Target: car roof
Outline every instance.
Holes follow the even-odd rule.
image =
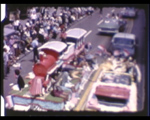
[[[67,46],[67,44],[59,41],[52,41],[48,42],[43,45],[39,48],[38,49],[38,50],[47,49],[53,50],[59,53],[60,52],[64,50]]]
[[[119,26],[118,21],[117,19],[113,18],[106,18],[99,26],[99,27],[110,28],[117,28]]]
[[[87,32],[87,31],[81,28],[74,28],[72,29],[68,29],[70,30],[66,31],[67,37],[70,37],[78,39],[85,35]]]
[[[135,35],[131,33],[117,33],[112,37],[114,38],[118,37],[123,38],[129,38],[135,40]]]

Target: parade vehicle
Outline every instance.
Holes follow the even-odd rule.
[[[99,33],[108,34],[113,34],[118,33],[124,31],[127,23],[126,21],[122,19],[117,19],[112,17],[108,17],[104,19],[102,23],[98,26],[98,29]]]
[[[66,31],[67,36],[66,38],[66,42],[68,47],[67,50],[64,55],[65,55],[63,59],[64,59],[65,63],[68,63],[80,53],[84,50],[85,44],[85,35],[87,32],[86,30],[79,28],[74,28],[72,29],[68,29],[70,30]]]
[[[95,84],[95,88],[92,89],[94,89],[91,93],[90,97],[87,104],[87,108],[99,111],[108,112],[136,112],[137,110],[137,89],[135,81],[134,83],[134,79],[130,74],[124,73],[117,73],[109,71],[104,71],[106,72],[102,72],[98,82]]]
[[[128,18],[126,17],[131,18],[136,18],[137,16],[137,10],[135,8],[131,7],[125,7],[127,8],[123,8],[120,12],[120,15],[125,18],[125,17]]]
[[[136,43],[136,36],[134,34],[130,33],[118,33],[114,35],[111,41],[112,45],[112,49],[114,50],[118,50],[122,52],[127,52],[125,53],[129,54],[129,56],[135,57],[135,53],[136,45],[137,41]]]
[[[137,89],[136,84],[134,78],[131,74],[125,73],[120,72],[120,73],[114,71],[110,71],[104,70],[105,71],[101,71],[98,81],[93,85],[93,89],[91,92],[87,102],[86,109],[87,110],[107,112],[136,112],[137,110]]]
[[[50,49],[57,52],[59,55],[59,61],[56,62],[59,62],[61,60],[65,63],[67,64],[68,62],[68,64],[77,56],[84,50],[85,44],[85,35],[87,32],[86,30],[79,28],[75,28],[71,29],[68,29],[70,30],[66,31],[67,36],[66,37],[66,43],[57,41],[53,42],[55,41],[48,42],[44,44],[44,45],[37,49],[40,51],[44,50],[45,49]]]
[[[58,69],[59,69],[64,65],[69,65],[70,62],[83,51],[85,43],[84,39],[85,33],[86,35],[86,30],[79,28],[74,28],[76,29],[71,29],[67,31],[67,34],[66,43],[58,41],[51,41],[46,43],[40,47],[38,49],[40,56],[40,60],[36,62],[33,66],[33,77],[25,80],[26,84],[24,89],[20,92],[21,91],[16,91],[16,89],[12,89],[12,91],[10,91],[10,96],[7,96],[7,103],[8,108],[14,107],[12,108],[15,110],[21,110],[26,111],[31,110],[44,111],[53,110],[55,111],[64,110],[65,104],[65,102],[71,99],[74,94],[74,93],[79,91],[79,87],[82,81],[81,79],[82,79],[81,75],[82,71],[81,70],[78,78],[71,77],[69,80],[68,75],[63,75],[64,73],[60,71],[58,74]]]
[[[140,82],[141,80],[141,73],[139,69],[136,64],[132,61],[124,61],[123,57],[122,59],[121,57],[119,61],[118,58],[110,58],[100,65],[101,68],[97,81],[93,86],[87,101],[85,108],[85,110],[95,111],[110,112],[136,112],[137,110],[137,106],[138,102],[137,97],[137,82]],[[134,70],[132,69],[133,67],[134,69]],[[136,76],[135,74],[136,72]]]
[[[52,41],[45,43],[45,44],[38,48],[38,50],[40,54],[40,58],[41,60],[40,61],[44,60],[44,56],[47,56],[49,54],[56,57],[57,58],[55,62],[57,64],[57,68],[61,66],[63,62],[63,58],[64,54],[67,49],[67,45],[65,43],[58,41]],[[52,73],[55,71],[49,70],[51,74]],[[47,64],[46,64],[48,67],[48,63],[51,61],[47,61]],[[36,66],[35,64],[34,68]]]

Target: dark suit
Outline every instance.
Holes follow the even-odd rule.
[[[24,88],[25,83],[22,77],[19,75],[17,81],[17,83],[20,91],[23,87]]]
[[[36,56],[39,61],[39,57],[38,48],[37,47],[34,47],[33,50],[34,55],[33,56],[34,62],[36,62]]]

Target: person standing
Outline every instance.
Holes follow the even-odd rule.
[[[17,83],[20,91],[22,91],[23,87],[24,89],[25,83],[21,75],[20,74],[20,70],[19,69],[15,69],[14,73],[15,71],[15,75],[17,79]]]
[[[4,36],[4,38],[3,42],[4,46],[7,45],[9,45],[9,42],[8,37]]]
[[[44,78],[42,77],[36,77],[31,80],[31,83],[28,84],[31,84],[30,87],[29,91],[31,95],[36,96],[42,95],[42,90],[43,86],[42,85],[42,81],[44,81]]]
[[[102,17],[103,9],[102,5],[100,5],[99,8],[100,12],[99,10],[100,16],[101,19],[103,16]]]
[[[20,21],[18,19],[14,21],[14,28],[16,31],[20,31],[19,30]]]
[[[100,4],[99,8],[100,10],[100,14],[102,14],[103,10],[103,8]]]
[[[16,14],[18,20],[19,18],[20,20],[20,16],[21,12],[17,7],[16,12],[17,16]]]
[[[8,65],[9,59],[8,55],[7,50],[6,48],[2,49],[4,50],[3,54],[4,64],[4,78],[5,78],[8,72]]]
[[[36,64],[36,56],[39,61],[39,59],[38,46],[39,42],[38,44],[38,38],[36,37],[32,42],[31,44],[33,48],[33,59]]]
[[[65,29],[63,29],[61,34],[60,37],[62,42],[66,43],[66,39],[67,35],[65,31]]]
[[[15,42],[13,34],[12,36],[10,36],[9,42],[10,50],[14,55],[14,49],[13,45]]]
[[[37,14],[36,13],[32,13],[31,16],[32,23],[35,24],[35,23],[37,19]]]
[[[91,42],[88,42],[85,46],[85,53],[88,53],[92,48],[92,46]]]

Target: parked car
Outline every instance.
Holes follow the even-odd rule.
[[[123,8],[120,13],[121,16],[123,17],[136,18],[137,16],[137,10],[135,8],[131,7],[125,7],[127,8]]]
[[[111,18],[107,18],[104,20],[103,21],[98,27],[98,31],[101,33],[110,34],[114,34],[119,32],[123,32],[125,29],[127,22],[126,21],[122,19]]]
[[[136,43],[136,36],[134,34],[130,33],[118,33],[114,35],[111,42],[112,43],[112,47],[113,51],[115,50],[119,50],[120,52],[124,54],[125,52],[129,55],[127,56],[130,56],[134,58],[135,57]]]

